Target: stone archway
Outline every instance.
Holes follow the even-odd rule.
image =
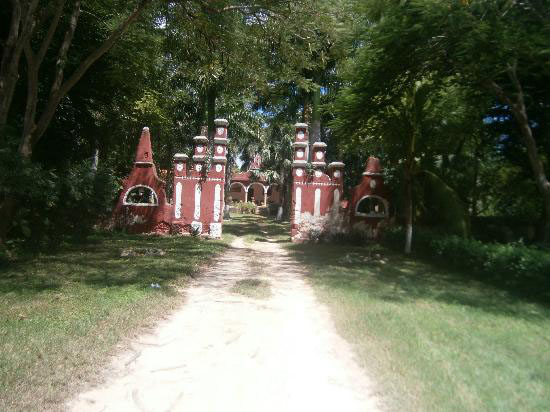
[[[252,182],[248,187],[247,194],[247,198],[251,201],[257,202],[260,201],[262,206],[267,206],[267,198],[268,186],[264,185],[259,182]],[[252,192],[249,190],[252,189]]]
[[[247,202],[248,200],[248,189],[249,187],[244,185],[242,182],[232,182],[230,185],[230,193],[233,200],[234,201],[243,202]],[[233,189],[237,187],[238,187],[243,190],[239,190],[237,191]]]

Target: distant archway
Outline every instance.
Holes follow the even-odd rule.
[[[252,182],[248,188],[248,199],[259,205],[267,205],[267,195],[268,187],[263,185],[262,183],[256,182]]]
[[[232,182],[230,185],[230,194],[233,201],[238,202],[246,202],[248,199],[248,192],[247,194],[248,188],[243,183],[239,182]]]

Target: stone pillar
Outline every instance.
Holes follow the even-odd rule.
[[[225,119],[214,119],[215,129],[212,163],[212,169],[209,176],[214,182],[213,216],[209,229],[210,238],[220,238],[222,234],[223,211],[225,210],[225,184],[227,157],[228,133],[228,121]]]
[[[173,219],[178,220],[182,218],[182,210],[183,188],[183,180],[187,175],[187,168],[188,156],[184,154],[175,154],[173,159],[174,167],[173,171],[174,177],[173,191],[172,198],[172,204],[174,208],[174,214]]]
[[[212,162],[213,168],[210,173],[210,177],[217,179],[222,179],[223,184],[225,181],[227,157],[227,147],[228,143],[227,134],[227,129],[228,121],[224,119],[216,119],[215,122],[216,127],[215,131]]]
[[[340,201],[342,197],[343,193],[343,189],[344,171],[345,164],[341,162],[331,162],[328,166],[328,174],[333,184],[337,184],[337,187],[333,189],[332,194],[333,198],[331,210],[335,213],[339,212],[340,205]]]
[[[302,185],[306,183],[307,178],[306,169],[308,157],[308,125],[304,123],[297,123],[295,126],[295,140],[293,144],[294,155],[292,167],[293,169],[292,176],[293,178],[291,192],[291,237],[294,237],[298,232],[298,228],[300,221],[302,209]]]
[[[341,190],[343,188],[344,170],[345,164],[341,162],[331,162],[328,166],[328,174],[331,179],[333,183],[337,183],[340,187]]]
[[[292,168],[293,166],[293,177],[296,182],[296,180],[300,181],[305,179],[306,172],[305,168],[307,164],[308,156],[308,125],[304,123],[297,123],[295,126],[295,141],[293,145],[294,154]]]
[[[208,152],[208,138],[205,136],[195,136],[193,140],[194,144],[193,167],[190,174],[192,178],[196,178],[193,182],[194,187],[191,193],[193,193],[193,209],[191,226],[191,230],[201,235],[204,229],[201,220],[204,218],[201,216],[202,202],[202,180],[205,176],[206,171],[205,169]]]

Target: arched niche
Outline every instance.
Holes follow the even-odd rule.
[[[158,206],[158,197],[155,191],[151,187],[144,185],[137,185],[129,188],[126,193],[123,200],[123,205],[132,206],[146,206],[144,207]]]
[[[387,218],[389,211],[389,206],[387,200],[379,196],[373,195],[366,195],[359,200],[356,205],[355,210],[355,216],[374,218]]]

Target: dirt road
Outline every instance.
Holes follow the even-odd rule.
[[[238,237],[229,249],[207,273],[195,280],[186,292],[185,305],[158,326],[152,333],[141,337],[131,344],[131,349],[117,357],[105,373],[106,379],[103,385],[82,393],[67,404],[68,409],[76,411],[209,411],[320,411],[343,412],[376,410],[377,404],[365,372],[357,366],[347,343],[337,335],[326,308],[317,302],[311,289],[304,279],[305,273],[276,241],[246,243]],[[253,299],[230,291],[237,281],[247,278],[259,278],[270,282],[272,294],[268,299]]]

